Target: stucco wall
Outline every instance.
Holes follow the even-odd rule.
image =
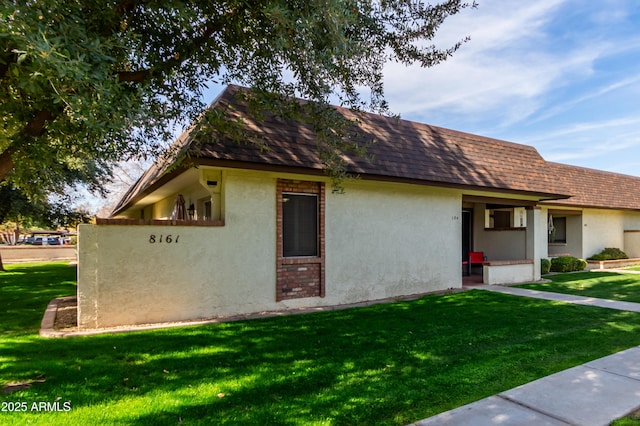
[[[497,266],[483,266],[483,280],[484,284],[492,285],[501,284],[509,284],[531,282],[540,278],[536,276],[535,263],[527,263]]]
[[[624,227],[625,215],[622,211],[591,209],[585,209],[583,212],[583,257],[587,258],[599,252],[607,247],[614,247],[624,249]]]
[[[485,230],[484,213],[486,205],[482,204],[476,204],[474,211],[474,251],[483,251],[488,260],[520,260],[526,258],[526,232],[524,229],[520,230]]]
[[[632,230],[624,232],[624,249],[625,253],[631,258],[640,258],[640,230]]]
[[[273,299],[274,287],[266,284],[275,281],[274,261],[275,257],[275,218],[273,182],[253,176],[237,176],[227,182],[229,207],[226,212],[225,227],[81,225],[79,229],[79,303],[80,325],[84,327],[101,327],[135,323],[145,323],[200,318],[248,312],[258,312],[273,307],[268,302]],[[172,243],[165,242],[168,234],[172,235]],[[160,243],[160,235],[164,235],[164,242]]]
[[[326,209],[326,302],[331,305],[345,301],[372,300],[406,294],[415,294],[461,286],[461,196],[455,191],[423,187],[361,182],[346,185],[346,194],[328,194]]]
[[[84,225],[79,229],[79,326],[90,328],[224,316],[301,307],[333,305],[441,290],[461,286],[460,244],[461,238],[460,207],[461,196],[457,191],[396,184],[353,182],[346,184],[346,195],[331,194],[329,185],[326,203],[326,296],[275,302],[276,174],[227,171],[224,179],[225,226],[219,227]],[[170,233],[172,242],[167,244],[166,235]]]

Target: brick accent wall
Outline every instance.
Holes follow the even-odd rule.
[[[276,301],[308,297],[324,297],[325,293],[325,184],[321,182],[315,182],[279,179],[277,183],[277,206],[276,271]],[[318,257],[283,257],[283,193],[318,194]]]

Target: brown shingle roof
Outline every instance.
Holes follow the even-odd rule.
[[[557,200],[547,203],[571,206],[640,210],[640,178],[628,175],[621,174],[551,162],[547,162],[548,173],[569,193],[573,195],[569,199]]]
[[[361,123],[358,127],[358,138],[363,143],[376,142],[367,146],[368,158],[346,154],[347,171],[369,179],[393,180],[432,185],[520,193],[550,199],[568,197],[566,190],[546,172],[546,163],[534,147],[484,137],[375,114],[362,114],[357,117]],[[238,99],[238,92],[248,89],[230,85],[210,107],[222,110],[231,120],[240,118],[246,125],[246,131],[263,140],[269,148],[264,150],[252,143],[240,144],[221,136],[202,142],[197,150],[190,146],[191,140],[188,133],[182,135],[175,143],[198,153],[197,163],[258,168],[282,168],[309,173],[322,173],[322,166],[313,132],[301,123],[268,117],[258,121],[248,113],[246,105]],[[163,167],[152,167],[122,200],[114,212],[122,211],[155,185],[163,171]],[[353,112],[345,108],[335,107],[338,112],[349,118],[355,117]]]
[[[363,175],[423,181],[427,183],[465,186],[532,193],[557,195],[553,183],[544,172],[545,161],[533,147],[487,138],[419,123],[372,114],[358,115],[360,121],[358,138],[364,143],[375,140],[373,144],[368,145],[367,152],[374,158],[366,158],[351,155],[346,157],[349,172]],[[264,139],[269,149],[262,151],[255,144],[239,144],[223,139],[208,141],[201,147],[200,154],[203,158],[320,170],[322,166],[317,150],[313,132],[307,127],[299,123],[269,118],[263,121],[254,120],[247,112],[246,106],[235,97],[236,93],[244,89],[231,85],[221,96],[214,107],[223,109],[232,118],[240,118],[246,122],[249,131]],[[354,119],[354,114],[348,109],[336,107],[337,112]]]

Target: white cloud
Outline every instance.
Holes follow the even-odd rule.
[[[580,67],[593,60],[593,56],[582,53],[565,58],[561,62],[551,54],[534,46],[546,37],[541,28],[552,13],[564,1],[558,0],[540,1],[533,5],[519,1],[487,2],[476,10],[467,11],[461,16],[453,16],[448,26],[442,26],[442,36],[438,40],[438,46],[446,46],[468,33],[472,40],[467,43],[448,61],[428,70],[415,67],[408,69],[398,64],[388,64],[385,74],[387,91],[392,108],[406,115],[420,111],[449,109],[454,112],[469,113],[491,110],[523,100],[532,99],[549,88],[563,69]],[[529,111],[535,107],[531,106],[522,110]]]
[[[424,119],[434,115],[466,115],[465,121],[478,122],[490,115],[492,121],[503,127],[512,125],[548,107],[548,97],[558,89],[590,78],[595,74],[594,67],[602,58],[637,48],[636,43],[617,44],[613,41],[585,38],[571,32],[571,43],[550,31],[551,23],[563,19],[568,6],[573,10],[583,3],[566,0],[529,1],[484,1],[477,10],[468,10],[446,22],[439,33],[438,46],[448,46],[468,33],[472,39],[447,61],[430,69],[408,68],[398,64],[389,64],[385,71],[385,85],[391,109],[406,118]],[[623,14],[618,7],[616,14],[594,15],[600,20],[622,19]],[[587,98],[566,102],[567,108],[573,102],[581,102]]]

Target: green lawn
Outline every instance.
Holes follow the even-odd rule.
[[[540,283],[517,286],[519,287],[536,290],[578,295],[588,297],[617,300],[640,303],[640,275],[634,274],[624,274],[609,272],[581,272],[581,273],[550,275],[544,276],[553,282],[547,283]]]
[[[6,410],[10,403],[27,403],[28,413],[0,412],[0,424],[80,424],[84,425],[121,424],[274,424],[299,425],[407,424],[585,362],[640,344],[640,314],[502,295],[478,290],[453,294],[428,296],[415,301],[312,314],[124,334],[65,339],[43,339],[35,334],[42,314],[51,297],[73,293],[71,268],[46,264],[28,266],[9,266],[10,274],[0,274],[0,387],[33,381],[32,387],[0,397]],[[31,412],[34,403],[57,403],[62,410],[70,403],[69,412]]]

